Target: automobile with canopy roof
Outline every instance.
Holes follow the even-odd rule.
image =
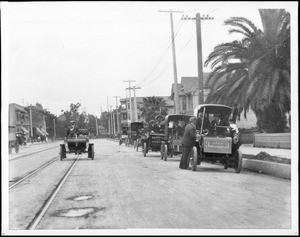
[[[197,119],[197,133],[201,139],[197,140],[192,152],[191,159],[192,171],[196,171],[198,165],[200,165],[202,161],[213,163],[221,163],[225,169],[229,168],[233,168],[236,173],[240,173],[242,166],[242,152],[239,148],[241,144],[238,128],[234,122],[230,117],[232,117],[233,108],[227,105],[215,104],[202,104],[195,107],[194,111],[194,115]]]

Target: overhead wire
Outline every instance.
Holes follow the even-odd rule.
[[[170,47],[172,44],[172,40],[171,38],[168,42],[168,46],[167,47],[164,51],[162,55],[158,60],[158,61],[155,65],[154,67],[141,82],[137,83],[136,87],[137,86],[139,86],[148,79],[159,65],[161,63]],[[177,35],[183,24],[183,22],[179,21],[176,27],[175,26],[176,30],[176,33],[174,37],[174,39],[175,39]],[[180,22],[181,24],[179,27]]]
[[[194,31],[195,30],[193,30],[190,35],[187,41],[186,42],[186,43],[181,49],[177,56],[178,59],[179,57],[183,51],[188,45],[195,36]],[[155,81],[163,75],[169,68],[172,63],[173,62],[169,63],[166,67],[159,75],[149,82],[143,85],[140,85],[144,87],[150,84]],[[208,14],[210,14],[216,10],[215,8],[213,11]],[[189,15],[191,13],[190,11]],[[192,11],[193,12],[195,9]],[[175,41],[175,36],[174,39]]]

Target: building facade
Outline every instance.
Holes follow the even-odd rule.
[[[14,103],[10,103],[12,104],[9,104],[9,117],[8,121],[9,131],[9,140],[14,140],[15,138],[15,133],[20,132],[24,133],[26,139],[28,139],[30,135],[30,120],[28,112],[24,109],[24,107]]]
[[[127,127],[131,122],[136,121],[138,122],[145,121],[145,118],[142,117],[140,109],[143,107],[143,98],[147,98],[145,97],[136,97],[136,106],[137,110],[135,110],[135,107],[134,98],[131,98],[131,104],[129,98],[121,98],[120,101],[120,110],[119,108],[120,114],[120,123],[122,127]],[[170,114],[174,113],[174,104],[173,100],[171,100],[169,96],[156,96],[163,98],[166,102],[166,106],[168,109],[168,114]],[[132,107],[132,113],[130,109],[130,108]]]
[[[199,91],[198,87],[199,83],[198,81],[198,77],[181,77],[181,82],[177,84],[177,90],[179,102],[179,111],[178,113],[184,114],[193,115],[193,109],[198,105],[199,97]],[[207,97],[210,92],[210,88],[207,85],[207,79],[209,75],[209,73],[203,73],[203,101],[205,102]],[[173,83],[171,90],[171,99],[175,101],[175,88]]]
[[[45,115],[43,111],[38,109],[34,106],[24,107],[15,103],[11,103],[9,106],[9,140],[15,140],[15,132],[22,132],[25,136],[26,140],[31,140],[29,139],[37,140],[38,136],[42,136],[46,138],[49,134],[46,131],[46,126]]]

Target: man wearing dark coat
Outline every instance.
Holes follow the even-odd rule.
[[[76,137],[74,136],[78,135],[78,127],[76,125],[75,121],[70,121],[70,125],[66,132],[66,137]]]
[[[195,144],[196,140],[196,117],[191,117],[189,120],[190,123],[186,126],[184,132],[183,137],[181,142],[182,144],[182,155],[181,160],[179,166],[180,169],[187,169],[189,168],[189,164],[190,154],[192,149]]]

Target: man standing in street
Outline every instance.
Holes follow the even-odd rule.
[[[190,123],[185,127],[185,129],[182,140],[182,147],[183,147],[181,160],[179,166],[180,169],[187,169],[189,168],[189,164],[190,154],[192,149],[195,144],[196,140],[196,117],[191,117],[189,120]]]

